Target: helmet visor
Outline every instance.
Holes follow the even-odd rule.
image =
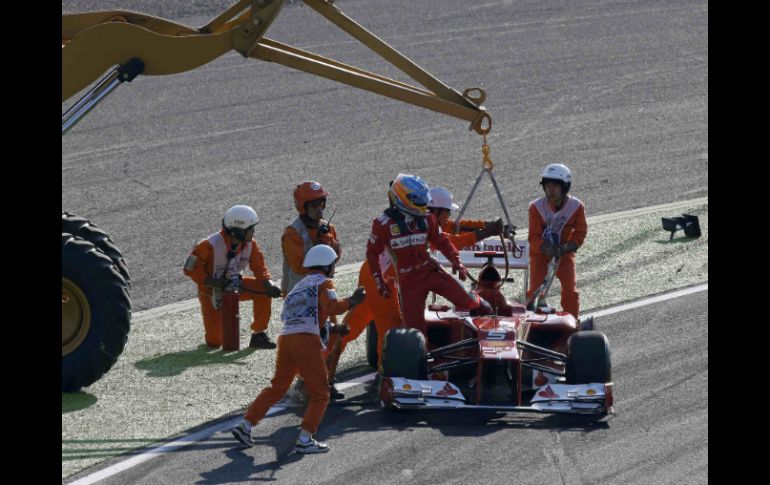
[[[416,206],[420,207],[424,207],[431,201],[431,197],[428,190],[419,190],[407,194],[409,201]]]

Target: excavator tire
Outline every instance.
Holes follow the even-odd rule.
[[[65,211],[62,211],[62,233],[68,233],[90,242],[99,249],[111,259],[120,273],[126,281],[130,290],[130,275],[125,261],[121,252],[106,232],[99,228],[88,220]]]
[[[62,232],[62,392],[76,392],[96,381],[113,366],[125,345],[130,327],[131,309],[127,283],[111,259],[92,243],[79,237]]]

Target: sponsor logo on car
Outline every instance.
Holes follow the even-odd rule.
[[[535,375],[534,384],[538,387],[540,387],[545,385],[548,384],[549,380],[541,371],[538,371],[536,377]]]
[[[391,234],[395,236],[400,234],[400,229],[398,225],[397,224],[393,224],[391,225],[390,226],[390,230]]]
[[[441,396],[446,396],[453,395],[458,393],[458,391],[453,388],[449,383],[446,383],[443,388],[436,393],[436,395]]]
[[[410,390],[412,389],[411,385],[407,383],[402,386],[402,389],[406,390]]]
[[[588,395],[592,395],[596,394],[596,391],[594,389],[590,388],[586,391],[587,396]]]
[[[548,398],[557,398],[560,396],[559,395],[555,393],[549,385],[544,389],[538,392],[537,395],[541,397]]]

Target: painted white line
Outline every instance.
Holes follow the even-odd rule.
[[[592,224],[648,214],[668,210],[674,211],[697,205],[708,205],[708,196],[692,199],[628,210],[619,212],[588,217],[587,222]],[[166,315],[197,308],[199,304],[197,298],[194,298],[154,308],[136,312],[132,314],[132,323],[139,323]],[[358,272],[363,262],[356,262],[337,267],[335,276],[339,277]],[[528,233],[528,228],[517,229],[517,239],[525,238]]]
[[[72,482],[70,485],[83,485],[92,484],[140,464],[160,455],[174,451],[198,441],[204,440],[216,433],[228,430],[233,427],[240,421],[241,417],[236,417],[229,420],[204,429],[164,445],[151,449],[131,458]],[[708,283],[703,284],[640,300],[632,303],[624,304],[590,313],[585,318],[591,315],[595,318],[613,314],[708,290]],[[372,380],[376,373],[370,373],[335,385],[340,391]],[[270,408],[266,417],[285,409],[285,406],[277,405]]]
[[[592,316],[595,318],[613,314],[672,299],[708,290],[708,283],[704,283],[699,285],[652,297],[649,297],[638,301],[609,308],[591,313],[588,314],[585,318]]]
[[[160,455],[169,453],[199,441],[204,440],[217,433],[229,430],[240,422],[242,417],[238,416],[226,421],[201,430],[168,443],[146,451],[138,455],[72,482],[70,485],[89,485],[127,470]],[[372,380],[376,373],[373,372],[335,385],[340,391]],[[284,405],[275,405],[267,412],[266,417],[285,409]]]
[[[239,423],[242,418],[238,416],[221,423],[211,426],[189,435],[185,436],[174,441],[151,449],[133,457],[70,483],[70,485],[89,485],[117,474],[147,461],[157,456],[169,453],[199,441],[205,440],[216,433],[229,430]],[[268,410],[266,417],[276,413],[285,409],[285,406],[279,405],[275,405]]]

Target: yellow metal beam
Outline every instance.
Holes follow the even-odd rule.
[[[251,15],[240,24],[233,32],[233,48],[247,58],[250,57],[252,52],[283,6],[284,0],[252,0]]]
[[[221,34],[178,36],[170,36],[159,34],[138,26],[125,23],[96,25],[82,32],[68,43],[62,50],[62,102],[86,87],[112,67],[124,64],[130,59],[136,57],[142,60],[145,66],[142,75],[163,75],[179,73],[196,68],[209,62],[224,54],[232,49],[232,33],[226,32]]]
[[[329,58],[284,44],[266,37],[263,37],[258,44],[270,47],[290,53],[294,53],[306,58],[313,60],[340,67],[350,71],[358,72],[370,77],[376,78],[386,82],[401,86],[405,88],[417,91],[427,95],[433,95],[433,93],[423,89],[410,85],[406,83],[360,69]]]
[[[474,105],[459,93],[446,85],[388,44],[346,15],[330,2],[322,0],[302,0],[310,7],[369,48],[432,92],[444,99],[468,106]]]
[[[274,62],[395,99],[469,121],[472,129],[484,134],[491,126],[491,119],[483,107],[484,93],[479,88],[467,90],[462,94],[447,86],[415,63],[345,15],[328,0],[303,0],[313,9],[426,88],[420,88],[265,38],[264,34],[281,10],[284,0],[241,0],[199,29],[140,13],[120,10],[79,14],[62,15],[62,102],[93,82],[111,68],[138,57],[145,65],[142,74],[151,75],[175,74],[199,67],[234,49],[244,56]]]
[[[114,23],[129,23],[160,34],[169,36],[194,35],[198,33],[196,30],[185,25],[152,16],[130,11],[114,10],[116,11],[107,11],[62,15],[62,39],[70,40],[83,31],[96,25]]]
[[[251,2],[251,0],[240,0],[240,1],[212,20],[206,25],[199,29],[200,32],[205,33],[212,33],[221,31],[222,27],[235,16],[247,8]]]
[[[282,50],[274,45],[270,46],[259,43],[251,56],[264,60],[277,63],[335,81],[448,115],[471,122],[470,128],[478,131],[483,119],[489,117],[484,108],[462,105],[442,98],[402,83],[394,83],[380,76],[373,76],[359,69],[350,69],[342,63],[326,63],[315,58],[307,57],[295,51],[291,52]]]

